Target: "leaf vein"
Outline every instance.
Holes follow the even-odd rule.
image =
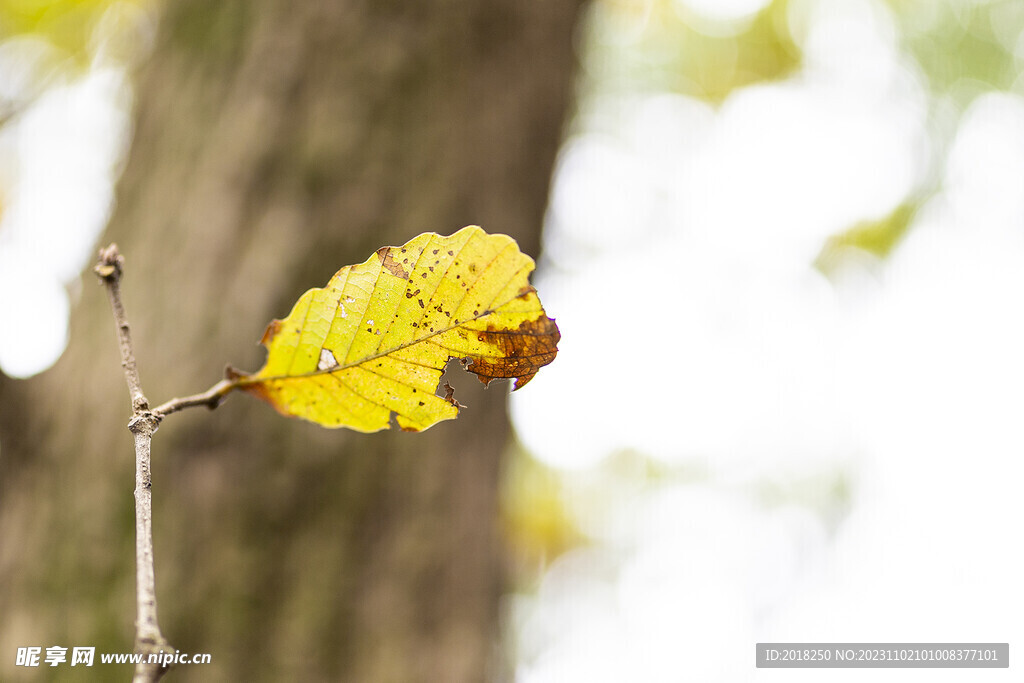
[[[299,337],[296,341],[292,349],[287,372],[290,374],[291,370],[294,366],[298,355],[298,350],[301,345],[302,335],[302,330],[304,330],[310,314],[314,297],[310,296],[303,318],[303,324],[299,327],[300,331]]]
[[[373,300],[373,296],[376,294],[381,274],[383,271],[383,262],[379,260],[377,273],[374,282],[374,284],[366,298],[366,305],[363,310],[359,325],[356,328],[350,339],[344,355],[344,361],[336,358],[345,367],[349,367],[352,365],[347,362],[353,346],[356,339],[359,335],[366,321],[370,306]]]

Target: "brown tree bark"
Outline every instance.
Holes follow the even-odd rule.
[[[104,241],[117,241],[127,260],[122,288],[145,392],[152,403],[203,390],[221,378],[225,363],[254,371],[264,353],[255,344],[270,318],[283,317],[304,289],[323,285],[339,266],[364,261],[379,245],[400,244],[424,230],[449,233],[471,222],[515,237],[523,250],[536,256],[550,173],[570,99],[577,0],[530,3],[425,0],[414,2],[168,1],[154,52],[139,80],[137,123],[131,156],[118,190],[118,207]],[[496,525],[500,462],[509,438],[503,385],[484,392],[473,377],[452,370],[463,416],[421,434],[354,434],[285,419],[247,396],[235,395],[212,414],[200,408],[169,416],[153,439],[153,491],[157,591],[163,634],[183,653],[211,652],[214,664],[171,672],[166,680],[482,681],[501,677],[499,602],[503,587],[501,542]],[[86,278],[67,353],[54,369],[27,383],[0,378],[0,596],[2,652],[24,645],[92,645],[118,652],[132,643],[133,588],[132,439],[125,426],[130,411],[103,291]]]

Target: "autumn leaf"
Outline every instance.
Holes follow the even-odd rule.
[[[234,385],[270,403],[281,414],[303,418],[327,427],[346,427],[367,433],[388,428],[392,413],[403,430],[418,431],[457,416],[460,407],[447,383],[444,397],[436,394],[446,364],[450,358],[462,359],[464,367],[486,384],[497,378],[515,379],[513,390],[520,388],[556,356],[560,335],[554,321],[547,316],[527,276],[534,268],[534,260],[520,252],[514,240],[504,235],[489,235],[477,226],[469,226],[448,237],[425,232],[401,247],[383,247],[362,264],[341,268],[324,287],[305,292],[285,319],[272,321],[261,339],[269,352],[264,367],[254,374],[233,376]]]

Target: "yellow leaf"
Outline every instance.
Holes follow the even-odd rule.
[[[459,406],[449,390],[444,398],[435,394],[446,363],[450,358],[461,358],[467,370],[476,374],[485,385],[494,378],[516,379],[512,390],[520,388],[555,357],[560,334],[553,320],[548,318],[528,278],[535,265],[508,235],[489,235],[477,226],[469,226],[448,237],[426,232],[400,247],[383,247],[362,264],[341,268],[324,288],[307,290],[284,320],[273,320],[262,337],[269,354],[263,368],[253,375],[235,375],[236,386],[262,398],[284,415],[300,417],[327,427],[346,427],[367,433],[388,428],[392,412],[403,430],[418,431],[457,416]]]

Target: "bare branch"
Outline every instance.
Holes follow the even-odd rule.
[[[133,415],[148,409],[148,403],[143,393],[134,355],[129,326],[123,305],[121,301],[119,283],[123,270],[124,259],[120,254],[116,244],[112,244],[100,250],[98,265],[93,269],[105,285],[114,315],[123,367],[132,403]]]
[[[134,435],[137,461],[135,494],[136,504],[136,536],[137,605],[135,651],[144,655],[156,655],[167,652],[174,652],[174,649],[162,634],[158,623],[152,531],[152,503],[151,456],[150,450],[152,437],[159,425],[159,417],[147,411],[133,418],[128,426]],[[133,681],[137,683],[151,683],[157,681],[170,668],[157,663],[144,662],[137,664]]]
[[[134,437],[136,456],[136,534],[137,606],[135,652],[145,655],[157,654],[174,650],[161,633],[158,623],[153,552],[152,519],[151,440],[159,425],[162,414],[150,410],[142,389],[135,360],[129,327],[120,295],[119,281],[123,271],[124,260],[114,243],[100,250],[98,263],[94,270],[106,287],[115,320],[124,373],[131,397],[133,416],[128,426]],[[170,668],[159,664],[142,663],[137,665],[134,678],[135,683],[154,683]]]

